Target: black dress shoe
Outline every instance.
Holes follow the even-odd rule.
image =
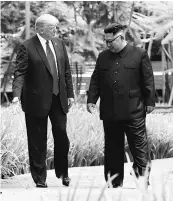
[[[43,183],[39,182],[41,183],[36,183],[36,187],[41,188],[47,188],[47,184],[45,183]]]
[[[120,184],[116,184],[108,185],[108,188],[118,188],[123,186],[123,184],[121,182]]]
[[[112,184],[113,188],[118,188],[123,186],[121,185],[113,185]]]
[[[68,176],[66,177],[62,176],[61,178],[62,180],[62,184],[65,186],[69,186],[69,185],[71,181],[71,180]]]

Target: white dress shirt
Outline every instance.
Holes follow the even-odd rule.
[[[37,33],[37,35],[43,48],[46,55],[47,57],[46,46],[46,41],[48,40],[46,40]],[[53,45],[51,40],[49,40],[49,45],[52,52],[54,56],[56,67],[56,68],[58,72],[57,65],[57,61],[56,56]]]

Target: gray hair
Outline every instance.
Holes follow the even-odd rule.
[[[59,23],[59,20],[55,17],[53,15],[47,14],[43,14],[37,18],[35,24],[35,30],[37,31],[41,28],[48,25],[55,25]]]

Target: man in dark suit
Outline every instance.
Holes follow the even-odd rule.
[[[47,121],[49,116],[52,126],[52,131],[54,139],[54,161],[55,173],[57,177],[62,179],[62,184],[69,187],[70,179],[68,176],[68,160],[69,142],[66,130],[66,126],[67,118],[66,114],[74,102],[74,98],[72,80],[67,53],[63,41],[60,39],[55,37],[58,19],[51,15],[47,14],[42,14],[36,21],[35,25],[36,35],[28,40],[27,40],[21,44],[17,54],[15,72],[14,70],[13,91],[14,96],[13,103],[17,106],[21,100],[22,109],[25,113],[26,126],[27,130],[28,144],[30,167],[32,177],[37,187],[47,187],[46,180],[47,173],[46,172],[46,162],[47,140]]]
[[[150,161],[149,156],[145,123],[146,113],[149,113],[153,111],[155,104],[155,92],[153,72],[149,58],[145,50],[137,47],[134,47],[127,43],[124,38],[124,28],[122,25],[114,23],[104,29],[105,39],[108,49],[100,53],[97,60],[95,69],[92,75],[88,92],[87,107],[88,110],[91,114],[99,97],[100,99],[100,117],[103,122],[105,137],[105,154],[104,171],[106,182],[108,179],[108,174],[112,175],[119,174],[112,182],[113,187],[118,187],[123,185],[124,171],[124,133],[126,133],[127,138],[130,150],[134,159],[133,168],[137,177],[143,176],[147,166],[147,163]]]

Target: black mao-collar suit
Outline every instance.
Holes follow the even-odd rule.
[[[101,53],[100,54],[97,60],[96,67],[91,78],[90,87],[88,93],[88,103],[96,103],[96,102],[100,96],[100,118],[107,121],[118,120],[127,120],[145,116],[145,106],[150,105],[155,105],[155,93],[154,80],[152,68],[148,56],[146,52],[140,48],[134,47],[128,44],[121,52],[116,54],[111,52],[110,50],[106,50]]]
[[[113,184],[115,186],[121,186],[123,181],[124,175],[124,133],[126,133],[128,142],[134,161],[133,167],[137,176],[143,175],[149,160],[148,153],[147,138],[145,126],[146,106],[155,106],[155,92],[153,70],[148,56],[145,50],[127,44],[122,51],[116,54],[108,50],[106,50],[100,53],[97,60],[95,69],[92,75],[89,89],[87,103],[91,103],[95,104],[100,97],[100,117],[103,121],[103,125],[105,134],[105,178],[108,179],[108,172],[111,176],[118,173],[118,176],[114,179]]]
[[[62,175],[68,176],[68,163],[67,156],[69,148],[69,142],[66,131],[66,114],[68,111],[68,98],[74,98],[72,80],[68,58],[66,50],[62,40],[58,38],[53,39],[52,42],[56,56],[59,80],[57,84],[59,88],[59,93],[56,97],[53,93],[53,78],[46,55],[37,35],[35,36],[21,44],[17,54],[15,71],[14,72],[13,91],[14,97],[19,97],[21,101],[23,111],[25,112],[28,142],[30,165],[31,173],[35,183],[41,182],[45,182],[46,178],[46,159],[47,137],[47,120],[49,115],[52,126],[52,131],[54,139],[54,163],[56,176],[59,177]]]

